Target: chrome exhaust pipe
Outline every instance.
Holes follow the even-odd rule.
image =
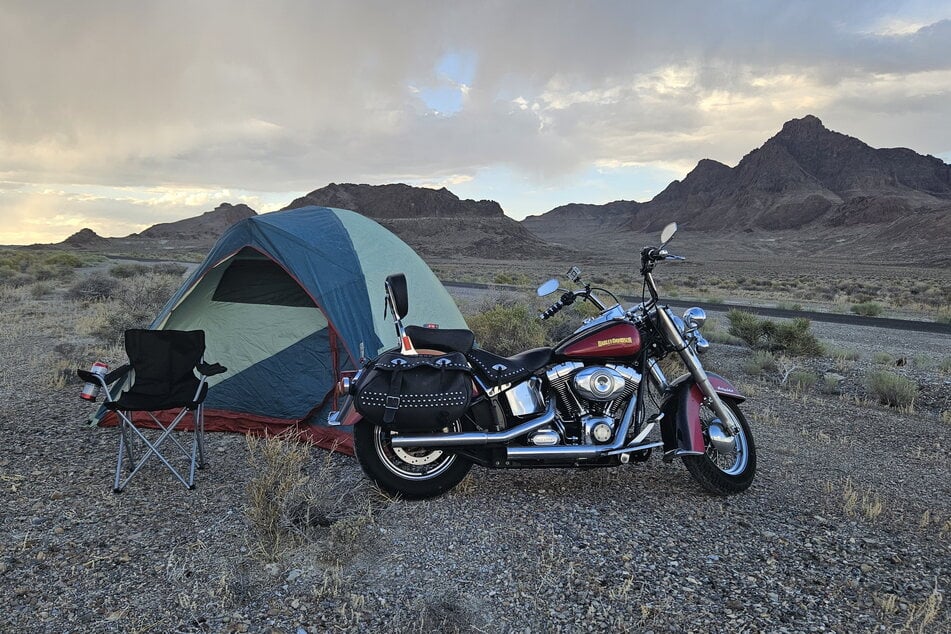
[[[613,442],[605,445],[557,446],[511,446],[506,448],[506,456],[508,460],[532,459],[539,460],[560,460],[587,459],[599,457],[612,453],[620,453],[637,449],[631,448],[622,448],[636,409],[637,400],[636,396],[632,396],[625,411]],[[653,428],[653,424],[649,424],[629,445],[636,445],[641,442]]]
[[[537,418],[533,419],[509,429],[499,432],[470,432],[420,435],[391,435],[390,444],[395,448],[418,447],[440,447],[481,446],[503,444],[543,427],[551,425],[555,419],[555,410],[554,401],[550,400],[546,412]]]

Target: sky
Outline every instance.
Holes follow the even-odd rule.
[[[124,236],[158,223],[199,215],[223,202],[246,203],[259,212],[272,211],[327,183],[399,183],[448,189],[462,198],[497,200],[509,216],[519,219],[571,202],[647,201],[706,157],[731,165],[775,134],[786,120],[814,113],[829,128],[858,138],[875,147],[905,147],[951,161],[951,1],[801,0],[695,1],[420,1],[62,0],[2,0],[0,7],[0,245],[57,242],[86,226],[104,236]]]

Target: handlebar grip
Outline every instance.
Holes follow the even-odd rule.
[[[561,300],[558,300],[542,313],[540,315],[541,320],[545,320],[551,317],[564,307],[564,305]]]

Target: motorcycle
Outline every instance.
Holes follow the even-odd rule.
[[[577,289],[564,289],[555,278],[539,286],[538,295],[562,294],[540,317],[545,320],[579,300],[592,303],[599,311],[559,344],[504,357],[476,347],[471,330],[435,329],[401,324],[408,308],[405,280],[400,274],[387,279],[386,294],[401,346],[366,364],[355,377],[343,379],[337,389],[347,397],[340,410],[330,415],[330,425],[353,425],[354,452],[365,474],[387,492],[413,499],[435,497],[460,483],[474,464],[489,468],[572,468],[607,467],[648,460],[654,450],[661,450],[664,463],[679,457],[693,478],[712,495],[738,494],[750,487],[756,471],[756,451],[749,424],[739,408],[745,397],[726,378],[705,370],[699,356],[710,348],[700,331],[707,315],[697,306],[678,316],[660,301],[652,272],[659,262],[685,259],[666,250],[678,227],[672,222],[661,233],[661,245],[641,250],[642,302],[626,309],[610,291],[584,283],[576,266],[567,275]],[[659,363],[670,354],[677,355],[687,372],[670,381]],[[595,293],[612,298],[607,303]]]

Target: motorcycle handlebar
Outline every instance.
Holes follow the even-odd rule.
[[[539,315],[540,319],[545,320],[553,316],[563,308],[573,303],[575,299],[575,294],[569,291],[563,294],[561,298]]]
[[[671,254],[665,249],[653,247],[645,247],[642,252],[642,259],[646,261],[656,261],[668,259],[673,260],[684,260],[685,257]]]

